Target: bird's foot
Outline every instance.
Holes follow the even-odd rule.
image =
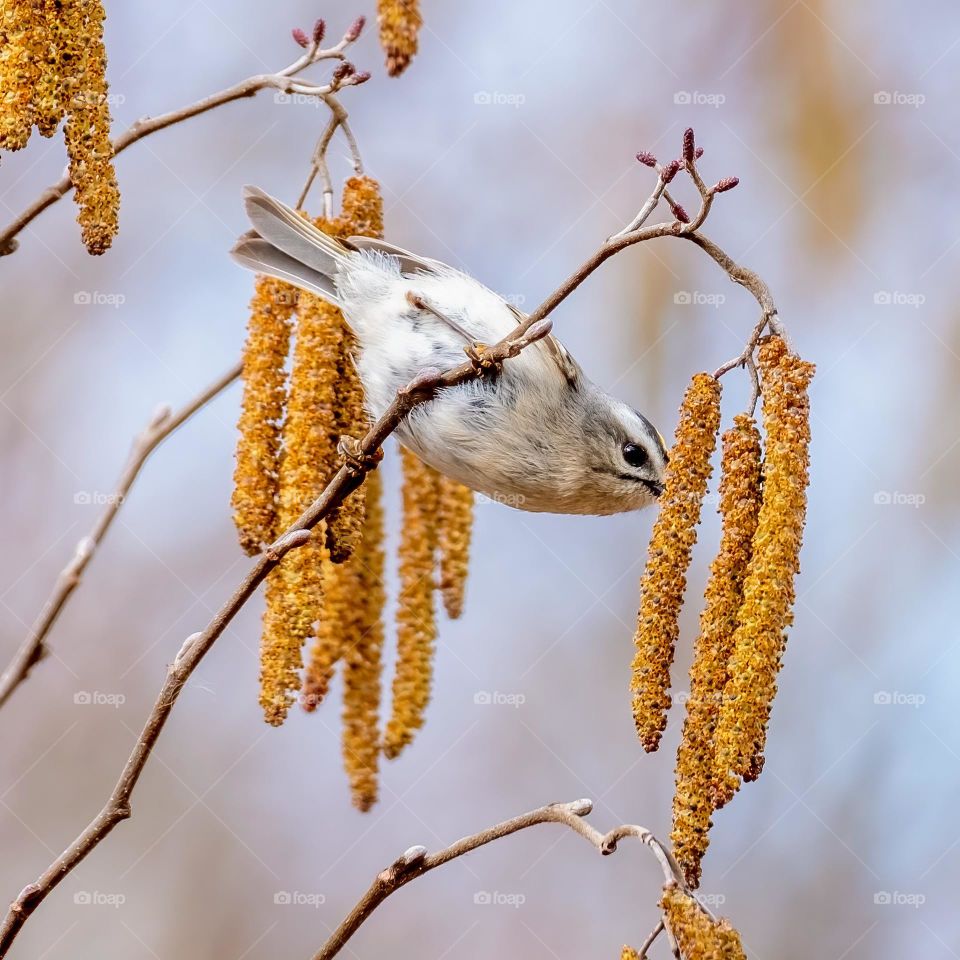
[[[490,346],[478,341],[474,341],[465,347],[464,351],[479,375],[489,372],[499,373],[502,366],[502,361],[490,356]]]
[[[341,465],[355,475],[362,475],[375,468],[383,458],[383,450],[379,448],[371,454],[365,453],[359,440],[349,436],[341,436],[338,442],[337,450],[341,460]]]

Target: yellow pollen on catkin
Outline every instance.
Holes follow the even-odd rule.
[[[622,948],[620,960],[640,960],[640,956],[635,949],[628,945],[624,945]]]
[[[439,474],[405,448],[401,447],[403,470],[403,519],[399,552],[399,574],[400,582],[397,616],[397,665],[392,687],[392,708],[383,739],[383,751],[388,758],[395,758],[412,740],[415,733],[423,724],[425,709],[430,698],[436,625],[434,607],[434,568],[437,539],[436,521],[439,490]]]
[[[668,884],[663,891],[661,903],[665,923],[675,939],[681,956],[685,960],[747,960],[737,931],[724,919],[715,919],[708,914],[693,896],[680,890],[675,884]]]
[[[359,439],[366,433],[369,423],[365,407],[364,391],[355,365],[357,349],[355,337],[341,316],[342,340],[337,365],[337,416],[335,428],[336,435]],[[341,214],[336,226],[338,235],[344,237],[353,235],[383,238],[383,204],[378,182],[366,176],[354,176],[344,183]],[[365,484],[351,493],[332,513],[327,522],[327,546],[332,560],[336,563],[344,562],[355,548],[364,525],[364,508],[366,493]]]
[[[64,134],[69,160],[69,173],[78,210],[77,220],[81,227],[82,238],[90,254],[99,255],[109,248],[117,231],[120,196],[113,166],[113,147],[110,137],[110,115],[107,96],[106,55],[103,43],[103,23],[105,16],[101,0],[62,0],[63,30],[76,40],[78,55],[65,78],[66,116]]]
[[[439,562],[439,587],[446,612],[451,619],[456,619],[462,614],[469,563],[469,551],[472,531],[474,496],[473,490],[442,475],[439,482],[439,527],[438,540]]]
[[[277,471],[281,426],[286,395],[285,363],[289,348],[292,316],[297,297],[296,288],[272,278],[258,275],[250,308],[247,337],[244,347],[242,373],[243,389],[242,410],[238,424],[238,438],[232,500],[233,515],[241,546],[248,555],[255,555],[280,532],[277,527],[278,476]]]
[[[0,149],[14,151],[26,147],[35,119],[35,94],[42,81],[42,74],[48,31],[44,0],[1,0],[0,5]]]
[[[723,436],[719,510],[723,518],[720,544],[705,591],[705,603],[690,673],[690,694],[677,758],[672,833],[673,850],[691,888],[699,886],[701,860],[707,847],[713,809],[714,733],[721,699],[728,675],[728,667],[759,510],[761,491],[761,458],[760,437],[754,418],[741,413]]]
[[[381,45],[385,53],[387,71],[390,76],[399,76],[406,68],[418,50],[418,34],[423,22],[419,7],[419,0],[378,0],[378,20]]]
[[[790,353],[781,337],[773,337],[762,344],[757,356],[763,384],[763,422],[766,436],[762,502],[743,589],[743,597],[716,728],[715,787],[717,807],[729,801],[743,779],[754,779],[760,773],[767,725],[795,597],[794,580],[799,570],[799,557],[806,512],[810,436],[808,388],[816,368]]]
[[[53,135],[64,116],[66,108],[65,95],[67,78],[64,74],[72,60],[78,53],[75,39],[71,38],[60,15],[64,0],[43,0],[46,30],[42,40],[41,61],[37,86],[33,96],[35,121],[39,133],[46,138]]]
[[[678,426],[665,473],[664,491],[660,498],[660,512],[653,529],[646,568],[641,580],[641,599],[635,638],[636,650],[632,668],[631,687],[635,725],[644,750],[651,752],[658,748],[670,703],[670,670],[679,629],[679,618],[690,560],[711,468],[710,460],[715,447],[720,415],[720,383],[705,372],[694,376],[682,401]]]
[[[353,804],[361,811],[368,811],[378,798],[379,731],[384,630],[382,617],[385,604],[382,487],[379,471],[373,471],[364,484],[367,489],[365,522],[361,539],[349,562],[337,568],[337,573],[349,571],[352,584],[352,614],[348,622],[350,631],[344,636],[342,659],[344,683],[342,749],[345,768],[349,779]]]

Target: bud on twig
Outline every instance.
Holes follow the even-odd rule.
[[[693,163],[695,159],[695,145],[694,132],[692,127],[685,129],[683,140],[682,156],[684,161],[689,164]]]
[[[344,36],[344,40],[347,42],[353,42],[357,40],[365,26],[366,20],[365,16],[359,16],[352,24]]]
[[[665,184],[669,184],[674,178],[679,170],[681,165],[679,160],[674,159],[664,167],[661,173],[661,178]]]
[[[339,84],[356,72],[355,66],[347,60],[337,66],[332,75],[331,79],[334,84]]]
[[[309,46],[309,40],[306,34],[300,27],[292,29],[292,37],[301,47],[305,48]]]
[[[700,146],[697,146],[695,152],[695,159],[699,159],[703,156],[704,148]]]
[[[671,203],[671,209],[675,219],[685,224],[690,223],[690,218],[682,206],[676,203]]]
[[[371,73],[367,71],[352,74],[351,81],[355,86],[366,82],[371,79]]]
[[[644,151],[636,153],[636,159],[646,166],[652,168],[656,167],[657,163],[656,157],[652,153]]]
[[[322,18],[316,20],[313,28],[313,32],[312,36],[314,44],[318,46],[322,43],[325,35],[326,26],[325,22]]]
[[[739,177],[727,177],[720,180],[713,188],[713,193],[720,193],[728,191],[736,187],[739,183]]]

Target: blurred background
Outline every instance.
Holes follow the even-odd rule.
[[[635,212],[654,182],[636,150],[675,156],[684,126],[695,126],[708,180],[737,174],[742,186],[716,204],[706,231],[770,283],[800,353],[816,362],[810,510],[796,612],[770,733],[765,773],[716,818],[701,891],[739,927],[751,958],[957,957],[960,829],[955,813],[960,747],[954,706],[960,675],[957,629],[960,330],[956,313],[959,22],[949,3],[859,5],[813,0],[675,8],[624,1],[424,4],[420,54],[402,79],[387,79],[372,28],[353,55],[374,80],[343,94],[368,167],[386,192],[388,239],[463,267],[529,310]],[[295,712],[280,730],[264,726],[257,703],[259,595],[234,622],[185,689],[134,796],[134,813],[39,908],[10,955],[39,958],[254,958],[311,956],[381,867],[415,842],[432,848],[548,801],[592,797],[597,828],[636,821],[667,837],[680,708],[657,755],[644,755],[634,735],[627,688],[638,583],[654,512],[603,519],[533,516],[481,501],[465,618],[441,625],[435,692],[427,724],[410,751],[382,771],[382,800],[370,815],[353,811],[339,762],[339,697],[311,716]],[[0,261],[4,329],[0,363],[0,655],[11,656],[114,482],[133,438],[161,400],[180,405],[238,358],[252,282],[225,254],[244,224],[239,188],[250,182],[294,201],[325,111],[265,93],[144,139],[116,161],[123,196],[120,236],[102,259],[85,254],[69,200],[47,211],[22,235],[19,253]],[[109,794],[176,651],[229,594],[249,564],[238,549],[228,507],[239,390],[236,385],[170,439],[151,460],[50,640],[53,650],[0,715],[0,899],[13,899],[88,822]],[[638,946],[655,921],[660,872],[648,851],[627,842],[608,860],[562,828],[540,827],[461,859],[396,894],[363,929],[343,956],[614,958],[625,941]],[[595,274],[554,316],[558,332],[594,379],[649,414],[669,438],[688,377],[736,355],[757,318],[755,304],[692,245],[662,241],[625,251]],[[288,31],[326,16],[333,37],[372,2],[180,0],[132,7],[108,1],[107,41],[115,130],[288,62],[298,53]],[[63,141],[34,138],[25,152],[2,159],[0,213],[6,222],[64,169]],[[683,691],[703,583],[719,530],[708,509],[692,573],[674,687]],[[725,424],[747,399],[745,377],[725,378]],[[342,145],[332,155],[338,180],[349,172]]]

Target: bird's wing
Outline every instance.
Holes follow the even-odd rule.
[[[555,363],[570,386],[574,388],[578,387],[582,379],[583,374],[581,368],[562,344],[552,335],[548,335],[539,341],[537,345],[541,346]],[[525,314],[510,303],[506,304],[516,318],[518,324],[523,322],[528,318]]]
[[[414,273],[420,271],[432,273],[436,272],[438,267],[446,268],[446,265],[434,259],[419,256],[395,245],[379,239],[360,236],[351,236],[348,241],[356,248],[360,250],[371,250],[395,257],[399,262],[401,273]]]

